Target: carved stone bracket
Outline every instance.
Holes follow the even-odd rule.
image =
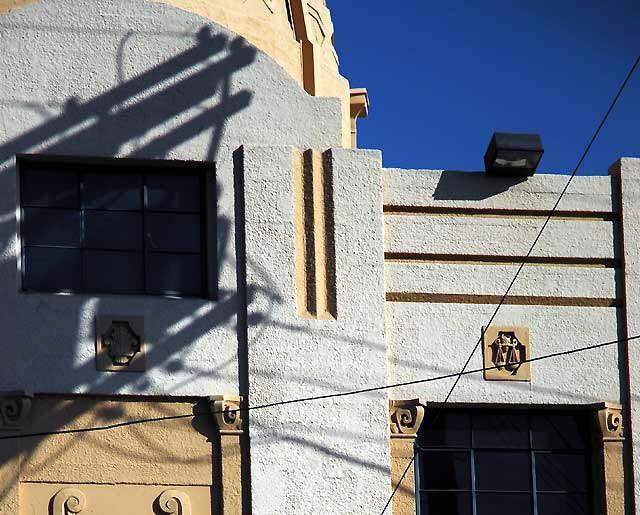
[[[183,491],[171,489],[163,492],[158,498],[158,504],[162,512],[169,515],[191,515],[192,511],[191,510],[190,500],[187,494]]]
[[[24,392],[6,392],[0,394],[0,430],[20,430],[25,424],[31,409],[31,404],[33,396]]]
[[[425,403],[419,399],[414,399],[410,400],[389,400],[390,429],[392,437],[411,438],[415,438],[424,417],[424,413]]]
[[[212,396],[210,399],[210,405],[217,425],[221,434],[242,434],[244,423],[243,411],[240,411],[244,404],[241,396]]]
[[[78,489],[74,488],[66,488],[59,491],[53,498],[52,507],[53,505],[53,515],[63,515],[76,514],[82,512],[85,508],[87,504],[86,501],[86,497],[84,493]]]
[[[620,441],[624,440],[623,425],[622,406],[612,403],[602,403],[600,410],[599,408],[596,414],[597,427],[599,431],[599,435],[604,442],[609,441]]]

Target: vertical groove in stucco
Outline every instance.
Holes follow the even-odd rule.
[[[328,318],[337,318],[336,263],[335,234],[335,213],[333,193],[333,157],[331,148],[322,154],[322,164],[324,217],[323,221],[324,235],[324,253],[325,255],[324,272],[326,284],[326,312]]]
[[[333,208],[333,186],[331,155],[324,155],[313,149],[302,151],[294,150],[293,160],[294,186],[294,220],[296,263],[296,293],[298,316],[303,318],[336,319],[335,254]]]

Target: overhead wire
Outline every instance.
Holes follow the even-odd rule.
[[[485,331],[490,327],[511,290],[519,275],[526,264],[561,201],[600,132],[640,62],[640,55],[638,55],[634,63],[631,67],[613,99],[592,136],[555,203],[541,227],[529,249],[519,266],[514,276],[500,300],[488,322],[483,328],[479,339],[472,349],[461,370],[441,405],[433,420],[433,425],[437,421],[453,393],[470,362],[483,340]],[[401,479],[392,492],[380,515],[384,515],[399,487],[402,481]],[[415,453],[406,468],[402,476],[404,478],[415,460]]]
[[[298,403],[324,400],[333,398],[357,395],[400,387],[434,382],[457,377],[461,372],[454,372],[433,377],[343,392],[298,398],[251,406],[242,407],[224,410],[209,410],[185,414],[169,415],[158,417],[131,420],[98,426],[37,432],[13,434],[0,436],[0,440],[6,440],[92,432],[111,430],[124,427],[149,423],[197,417],[203,415],[211,415],[229,413],[241,413]],[[553,358],[557,358],[640,339],[640,334],[630,337],[609,341],[557,352],[522,360],[513,363],[514,366]],[[463,371],[463,376],[501,368],[497,366],[492,366]]]

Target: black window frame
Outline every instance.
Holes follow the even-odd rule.
[[[74,294],[97,296],[108,295],[141,296],[180,298],[210,299],[212,292],[208,259],[210,242],[208,242],[210,205],[208,191],[208,186],[215,177],[215,163],[204,161],[88,157],[30,154],[17,154],[16,159],[18,197],[18,207],[20,215],[18,235],[19,239],[20,291],[26,293]],[[30,206],[23,203],[24,172],[51,171],[53,167],[56,172],[77,174],[78,192],[78,205],[74,208],[44,207],[43,209],[57,209],[78,212],[81,218],[80,242],[78,247],[61,247],[80,251],[81,270],[80,274],[81,288],[38,289],[25,287],[28,282],[26,278],[25,249],[31,247],[56,248],[56,245],[33,245],[25,244],[24,232],[25,208],[39,208],[43,206]],[[96,290],[85,288],[84,259],[84,251],[105,251],[139,253],[142,257],[142,290],[126,292],[118,291]],[[142,250],[101,248],[95,249],[84,246],[84,221],[85,211],[129,213],[140,213],[142,222],[141,243]],[[140,204],[139,209],[112,209],[89,208],[83,205],[82,189],[84,176],[100,174],[140,176],[142,180]],[[163,251],[149,251],[146,230],[147,214],[170,214],[199,216],[199,252]],[[185,255],[200,256],[200,288],[197,293],[172,291],[151,291],[148,284],[149,254],[162,255]],[[147,176],[189,176],[196,177],[199,191],[199,211],[150,209],[148,205]]]
[[[518,409],[467,407],[453,407],[442,410],[442,414],[455,414],[467,417],[469,438],[467,445],[459,443],[436,445],[429,445],[423,436],[430,430],[434,422],[438,425],[438,420],[425,418],[416,438],[414,449],[416,462],[415,471],[416,501],[416,514],[421,515],[433,515],[423,508],[423,497],[429,493],[469,494],[471,512],[467,515],[477,515],[477,495],[484,493],[529,495],[531,503],[530,507],[532,515],[538,515],[538,495],[582,495],[586,501],[588,515],[595,515],[596,501],[595,496],[597,491],[595,467],[592,429],[590,424],[591,414],[589,410],[581,409]],[[528,490],[478,489],[477,484],[476,456],[480,452],[528,453],[529,459],[528,469],[531,483]],[[543,455],[580,455],[585,461],[585,489],[580,491],[562,490],[543,490],[538,488],[537,481],[536,456]],[[501,446],[496,447],[476,445],[474,431],[473,414],[489,415],[517,415],[526,417],[527,423],[528,441],[526,447],[518,446],[509,447]],[[467,453],[469,468],[467,472],[470,482],[468,489],[427,488],[423,483],[423,470],[427,453],[438,453],[436,452]],[[559,416],[571,416],[580,421],[582,446],[555,447],[534,445],[534,425],[532,421],[534,417]],[[434,409],[435,414],[440,410]]]

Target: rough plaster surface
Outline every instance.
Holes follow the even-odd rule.
[[[507,178],[489,177],[484,173],[473,173],[453,171],[396,169],[383,169],[383,198],[385,204],[394,205],[466,207],[501,209],[551,209],[568,180],[567,175],[552,175],[538,174],[525,180],[521,178]],[[611,178],[598,176],[584,177],[579,176],[573,179],[569,188],[558,206],[558,210],[581,211],[612,211]]]
[[[20,478],[23,482],[129,484],[150,485],[211,485],[213,480],[214,448],[211,441],[216,430],[213,416],[194,419],[186,418],[125,427],[116,430],[63,436],[57,435],[25,440]],[[142,419],[193,413],[194,402],[182,400],[159,402],[155,399],[150,401],[104,399],[87,397],[39,396],[35,399],[29,425],[24,432],[43,432],[55,427],[62,430],[106,425],[115,421]],[[204,412],[206,405],[201,405],[197,409]]]
[[[381,203],[380,156],[375,152],[332,150],[337,284],[337,321],[301,320],[296,315],[292,149],[284,147],[246,147],[244,157],[245,188],[247,193],[247,285],[250,293],[249,320],[269,317],[262,325],[250,324],[248,336],[248,352],[251,402],[259,404],[299,397],[345,391],[385,383],[384,307]],[[390,491],[389,472],[388,406],[385,393],[374,393],[271,408],[251,412],[252,497],[262,502],[253,506],[254,514],[293,513],[309,514],[322,513],[367,514],[382,508]],[[269,283],[282,297],[276,302],[258,287]],[[267,282],[263,277],[267,270],[271,276]],[[277,179],[266,181],[265,174]]]
[[[479,340],[482,326],[486,324],[495,309],[495,305],[471,305],[400,303],[391,302],[386,305],[386,331],[389,354],[390,382],[409,381],[454,373],[461,369],[469,354]],[[453,402],[516,403],[553,404],[585,404],[604,401],[619,402],[621,398],[618,345],[587,352],[532,363],[532,383],[485,381],[481,372],[462,377],[451,398]],[[553,307],[543,306],[507,306],[501,308],[493,325],[512,325],[529,327],[531,336],[531,352],[534,357],[617,339],[619,316],[615,308]],[[433,402],[442,402],[455,379],[445,380],[395,389],[390,392],[390,398],[423,398]],[[483,368],[481,349],[479,347],[469,365],[470,370]]]
[[[0,296],[3,305],[0,314],[6,345],[0,380],[0,390],[24,389],[45,392],[76,392],[205,395],[239,391],[236,326],[237,301],[235,267],[233,170],[231,152],[243,143],[270,142],[324,148],[341,143],[339,100],[309,97],[278,64],[234,34],[207,19],[165,5],[139,0],[44,0],[0,15],[0,191]],[[210,191],[211,198],[217,197],[217,222],[208,237],[217,249],[217,259],[210,259],[210,272],[218,277],[218,300],[170,299],[135,296],[19,294],[15,154],[38,153],[89,156],[216,160],[216,191]],[[144,316],[148,346],[147,373],[97,373],[94,361],[94,315],[115,313]]]
[[[485,295],[503,295],[517,271],[518,265],[489,265],[387,262],[385,266],[385,281],[387,292],[406,292]],[[537,296],[602,298],[616,299],[616,275],[620,273],[612,268],[590,268],[547,266],[528,266],[523,268],[511,290],[509,295],[524,296],[528,295]]]
[[[385,220],[385,250],[391,252],[411,252],[441,254],[464,254],[514,256],[525,256],[545,221],[540,219],[448,217],[386,215]],[[614,258],[614,247],[614,226],[617,222],[574,220],[552,220],[547,226],[531,255],[550,257]]]

